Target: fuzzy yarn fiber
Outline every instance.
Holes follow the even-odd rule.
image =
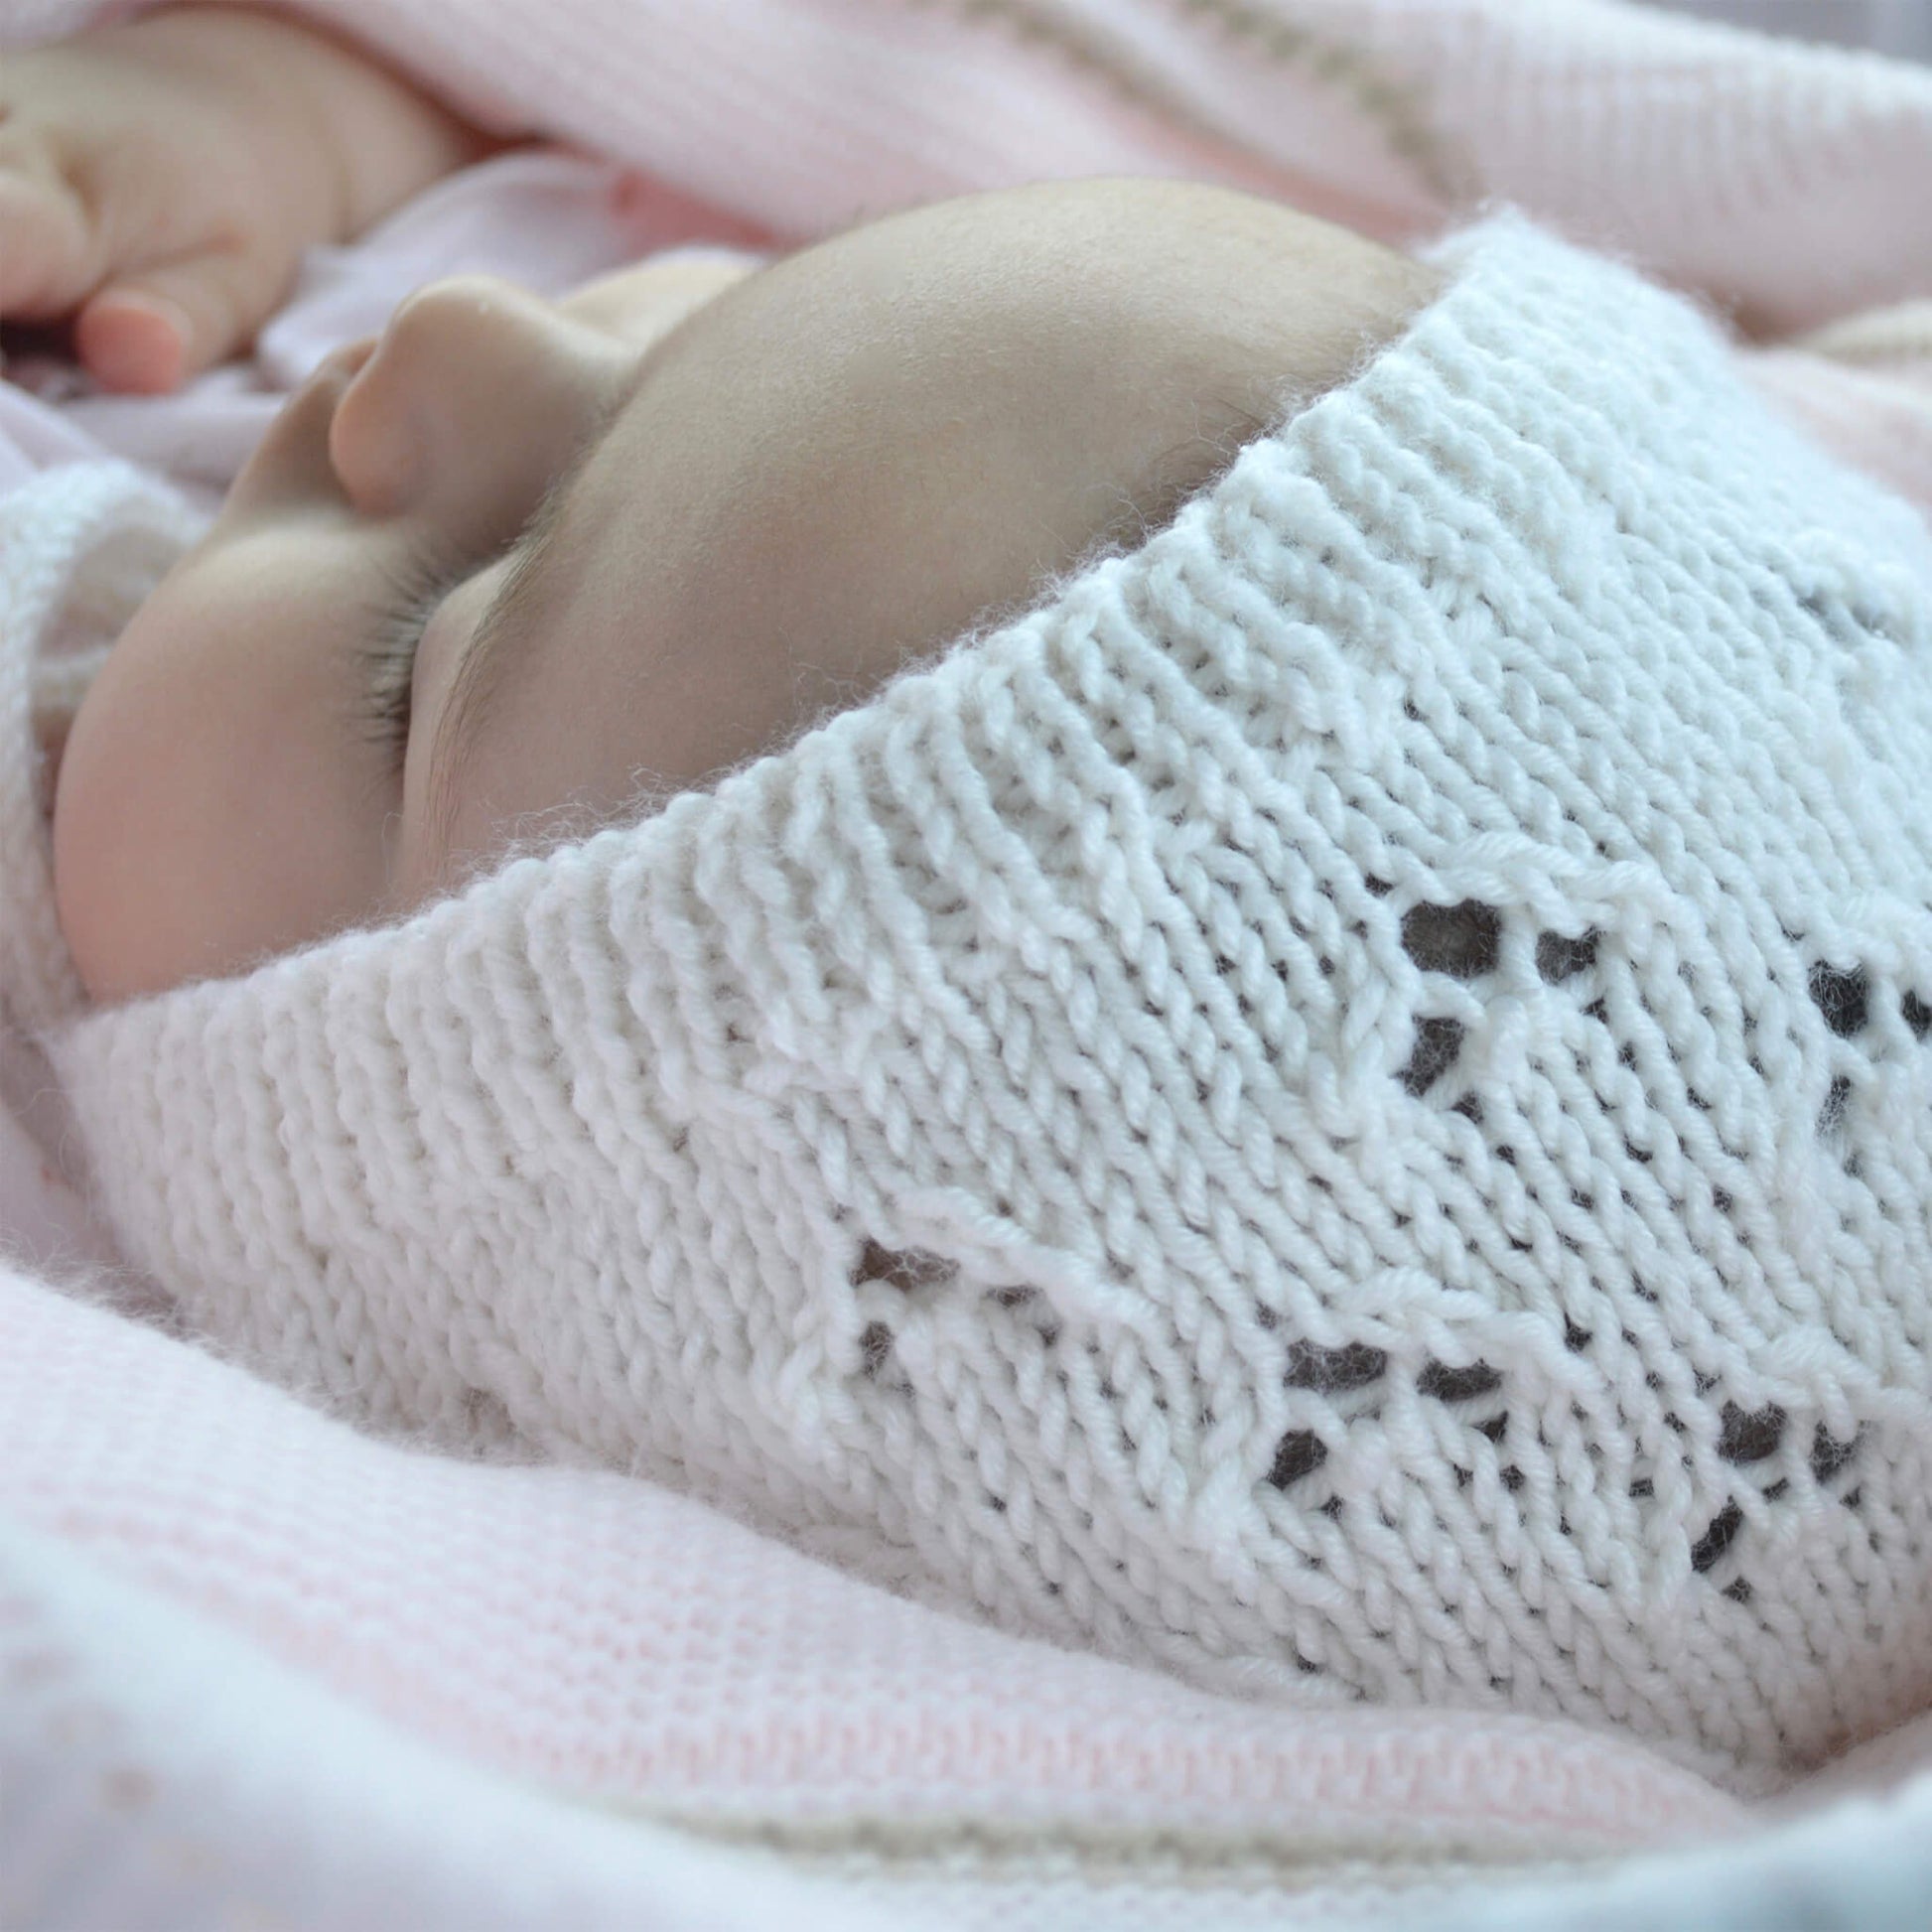
[[[683,1486],[862,1571],[1006,1626],[1274,1697],[1475,1704],[1615,1724],[1742,1790],[1766,1788],[1932,1693],[1932,543],[1906,506],[1828,461],[1744,389],[1705,315],[1503,210],[1426,251],[1451,285],[1353,379],[1257,441],[1165,531],[703,795],[506,869],[393,929],[348,934],[240,978],[48,1023],[45,1036],[113,1225],[200,1332],[373,1425],[614,1462]]]

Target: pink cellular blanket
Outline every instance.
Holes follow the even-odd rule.
[[[0,1044],[0,1223],[19,1261],[0,1286],[0,1926],[269,1924],[303,1927],[1325,1925],[1913,1925],[1932,1896],[1932,1727],[1914,1720],[1757,1813],[1632,1743],[1561,1724],[1454,1713],[1252,1707],[989,1631],[847,1578],[668,1492],[586,1468],[463,1465],[365,1438],[202,1352],[124,1278],[62,1161],[58,1105],[20,1041]],[[1932,73],[1578,0],[303,0],[297,10],[368,43],[492,125],[586,150],[517,156],[442,186],[353,250],[322,252],[254,357],[161,407],[73,393],[43,367],[0,387],[0,490],[63,459],[118,452],[212,499],[282,395],[333,343],[371,328],[411,284],[458,267],[491,267],[551,290],[664,245],[781,246],[906,203],[1041,176],[1179,172],[1276,193],[1400,244],[1497,197],[1722,306],[1760,341],[1738,350],[1768,393],[1843,455],[1932,507]],[[12,0],[6,37],[64,33],[127,6]]]

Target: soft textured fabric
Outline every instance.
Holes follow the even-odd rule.
[[[781,236],[810,237],[870,211],[1018,181],[1113,173],[1175,174],[1254,187],[1392,241],[1430,230],[1485,194],[1523,204],[1575,236],[1628,250],[1661,278],[1734,305],[1764,332],[1802,328],[1932,290],[1932,72],[1855,52],[1795,45],[1615,0],[282,0],[293,11],[368,45],[498,130],[548,134],[618,159]],[[61,35],[162,0],[13,0],[0,21],[0,43]]]
[[[1173,174],[1259,188],[1392,241],[1428,231],[1486,194],[1525,205],[1577,237],[1626,249],[1662,278],[1732,304],[1765,333],[1802,328],[1932,288],[1932,71],[1853,52],[1796,45],[1612,0],[283,0],[295,11],[369,45],[496,129],[550,134],[620,159],[783,236],[807,237],[874,210],[1022,180],[1113,173]],[[27,39],[141,10],[145,0],[12,0],[0,36]]]
[[[1932,843],[1919,802],[1932,758],[1932,540],[1912,512],[1822,459],[1735,382],[1718,335],[1690,307],[1504,214],[1435,250],[1453,286],[1357,378],[1262,439],[1145,549],[1079,574],[1040,610],[658,817],[529,861],[400,926],[55,1029],[48,1044],[128,1254],[247,1362],[377,1422],[471,1445],[523,1440],[684,1484],[868,1573],[1033,1632],[1281,1700],[1475,1703],[1613,1724],[1747,1791],[1779,1783],[1926,1694],[1926,1156],[1931,1147]]]
[[[474,1782],[535,1782],[622,1817],[795,1853],[825,1871],[869,1858],[903,1866],[983,1849],[1008,1885],[1059,1856],[1113,1873],[1124,1927],[1170,1892],[1177,1908],[1221,1872],[1275,1912],[1312,1865],[1345,1858],[1412,1902],[1484,1865],[1584,1863],[1746,1831],[1749,1811],[1629,1742],[1547,1721],[1348,1708],[1298,1717],[1189,1692],[1160,1677],[1002,1636],[840,1576],[688,1500],[608,1472],[471,1465],[369,1439],[187,1345],[0,1271],[0,1414],[8,1417],[11,1513],[28,1539],[62,1539],[80,1572],[118,1582],[137,1606],[159,1591],[183,1606],[165,1636],[99,1604],[70,1637],[40,1598],[69,1599],[0,1535],[0,1682],[52,1645],[86,1664],[30,1673],[37,1711],[82,1701],[135,1708],[111,1733],[84,1740],[74,1772],[148,1790],[131,1823],[160,1834],[185,1803],[156,1701],[199,1706],[197,1766],[256,1828],[225,1875],[262,1921],[287,1911],[290,1887],[330,1839],[311,1792],[383,1816],[430,1752],[358,1771],[372,1722],[343,1744],[310,1704],[286,1712],[263,1679],[319,1682],[472,1767]],[[483,1895],[462,1812],[434,1826],[448,1772],[408,1812],[431,1837],[422,1862]],[[84,1403],[109,1409],[118,1426],[86,1458],[62,1453],[64,1419]],[[76,1924],[132,1925],[109,1863]],[[0,1924],[25,1920],[0,1861]],[[521,1843],[487,1861],[524,1868],[545,1850]],[[303,1803],[262,1803],[259,1785],[297,1783]],[[570,1843],[569,1807],[552,1803],[547,1830]],[[364,1846],[338,1863],[351,1878],[372,1863]],[[85,1864],[72,1849],[42,1846],[47,1862]],[[585,1923],[559,1901],[548,1924]],[[221,1647],[208,1622],[249,1639]]]

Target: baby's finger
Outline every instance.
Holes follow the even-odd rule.
[[[67,181],[30,164],[24,155],[0,143],[0,317],[24,321],[51,321],[72,310],[89,286],[90,231],[87,211]]]
[[[144,269],[101,290],[82,307],[75,325],[75,348],[82,365],[107,389],[150,394],[168,393],[250,339],[274,299],[261,264],[238,252],[205,255]]]

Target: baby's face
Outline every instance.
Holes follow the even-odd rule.
[[[942,204],[864,226],[760,268],[718,259],[672,261],[609,278],[554,306],[494,280],[446,281],[405,302],[380,338],[335,355],[290,402],[238,479],[211,530],[139,609],[88,694],[62,759],[54,827],[58,910],[82,981],[103,1002],[222,974],[355,923],[396,916],[487,866],[513,839],[582,833],[751,758],[1035,589],[1104,539],[1136,540],[1300,392],[1331,385],[1434,292],[1433,275],[1407,258],[1283,207],[1223,191],[1147,181],[1031,188]]]

